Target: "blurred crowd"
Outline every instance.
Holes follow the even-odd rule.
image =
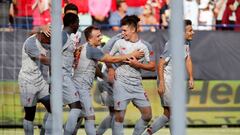
[[[80,25],[82,30],[87,26],[92,24],[97,25],[102,29],[111,29],[118,32],[121,18],[122,18],[126,15],[131,15],[133,14],[138,15],[141,20],[141,31],[150,31],[154,32],[157,29],[167,29],[169,24],[170,16],[170,0],[63,0],[61,5],[63,10],[67,4],[71,3],[76,5],[78,9],[78,13],[80,20]],[[240,31],[240,0],[183,0],[184,12],[184,18],[189,19],[193,22],[193,26],[194,30],[233,30]],[[0,0],[0,22],[1,27],[7,26],[24,28],[36,30],[41,26],[48,25],[51,21],[51,0]]]

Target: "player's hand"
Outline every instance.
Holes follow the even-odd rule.
[[[194,87],[194,80],[189,80],[188,83],[188,87],[189,89],[193,89]]]
[[[108,80],[112,85],[115,79],[115,70],[113,68],[109,68],[108,73]]]
[[[144,56],[144,52],[140,50],[136,50],[131,53],[131,58],[132,56],[138,59],[143,57]]]
[[[158,92],[159,96],[163,96],[163,95],[165,92],[165,82],[164,81],[160,81],[159,83]]]
[[[51,35],[51,30],[50,25],[44,25],[41,27],[41,31],[48,37],[52,36]]]
[[[129,58],[127,58],[127,61],[123,61],[133,67],[136,67],[137,69],[138,60],[133,56]]]

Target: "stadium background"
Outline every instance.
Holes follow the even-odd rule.
[[[218,126],[223,125],[236,126],[240,125],[240,79],[240,72],[237,71],[240,69],[240,57],[239,53],[240,33],[229,31],[224,32],[202,31],[197,31],[193,39],[193,42],[191,46],[191,51],[194,67],[194,77],[197,79],[195,89],[192,91],[187,90],[188,94],[187,107],[188,107],[187,120],[189,126]],[[17,77],[21,64],[21,50],[23,42],[28,37],[28,31],[24,30],[20,30],[12,32],[0,32],[1,38],[0,37],[1,47],[0,74],[1,78],[0,87],[0,123],[2,127],[15,126],[22,126],[22,122],[23,110],[20,104],[19,93],[17,82]],[[143,74],[144,79],[143,84],[148,94],[153,110],[153,118],[156,117],[162,113],[159,97],[156,91],[156,74],[144,71]],[[141,37],[152,44],[157,59],[162,49],[168,38],[168,35],[166,31],[159,31],[155,32],[142,32]],[[93,100],[96,111],[96,125],[107,115],[107,108],[101,105],[99,100],[98,91],[95,91],[95,85],[92,90]],[[138,111],[130,104],[124,125],[133,126],[135,122],[140,115]],[[36,125],[41,124],[44,110],[39,104],[35,122]],[[103,31],[104,35],[110,37],[117,33],[110,31]],[[83,36],[82,43],[85,40]],[[67,115],[67,111],[65,113],[65,118]],[[63,109],[66,111],[67,108]]]

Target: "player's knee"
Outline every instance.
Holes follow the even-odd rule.
[[[95,115],[91,115],[93,116],[86,116],[85,119],[88,120],[95,120]]]
[[[23,118],[29,121],[33,121],[35,116],[36,107],[24,107],[25,113],[25,117]]]
[[[121,122],[121,124],[124,120],[124,117],[120,115],[115,115],[115,121],[117,122]]]
[[[142,118],[143,120],[149,122],[152,118],[152,113],[147,113],[143,115]]]

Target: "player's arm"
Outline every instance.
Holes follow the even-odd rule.
[[[191,57],[189,54],[186,59],[186,63],[185,61],[186,65],[187,72],[189,76],[189,78],[188,85],[189,89],[193,89],[194,88],[194,84],[193,71],[193,66],[192,62]]]
[[[131,66],[135,68],[138,68],[150,71],[155,71],[155,62],[154,61],[150,61],[146,63],[137,62],[139,61],[135,58],[137,57],[131,57],[126,61],[125,62],[127,63]]]
[[[40,57],[39,55],[38,59],[41,63],[46,65],[50,65],[51,61],[49,57],[42,54],[40,54]]]
[[[158,92],[158,93],[161,97],[164,93],[165,91],[165,87],[164,72],[164,67],[166,63],[167,62],[163,59],[165,58],[160,58],[159,60],[157,73],[159,81]]]
[[[131,53],[126,55],[111,56],[113,55],[105,54],[100,60],[100,61],[110,63],[115,63],[122,62],[128,60],[128,58],[133,57],[135,57],[140,58],[144,56],[144,52],[139,50],[136,50]]]

